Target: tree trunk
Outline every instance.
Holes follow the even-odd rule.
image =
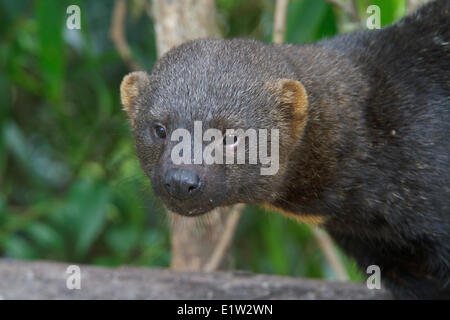
[[[153,7],[152,11],[156,35],[158,55],[159,57],[173,47],[186,41],[198,38],[213,37],[221,37],[215,21],[216,12],[215,8],[214,1],[210,0],[152,0]]]
[[[211,271],[224,265],[229,247],[229,243],[237,223],[237,217],[241,208],[236,206],[219,210],[214,210],[206,215],[196,218],[183,217],[169,212],[171,216],[171,239],[172,253],[171,268],[178,270],[206,270]],[[216,14],[214,0],[153,0],[151,12],[155,28],[157,47],[159,57],[175,46],[192,39],[210,37],[216,38],[220,36],[215,20]]]

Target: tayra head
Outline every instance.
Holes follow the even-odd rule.
[[[164,202],[169,209],[180,214],[193,216],[207,212],[217,207],[239,203],[262,203],[275,198],[285,175],[290,153],[301,136],[307,121],[307,96],[304,88],[294,77],[288,65],[280,59],[277,47],[266,45],[250,40],[219,40],[206,39],[188,42],[171,50],[156,63],[151,73],[133,72],[124,78],[121,85],[121,97],[123,105],[130,118],[138,156],[142,167],[151,180],[154,191]]]

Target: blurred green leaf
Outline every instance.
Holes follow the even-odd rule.
[[[106,214],[108,209],[109,195],[109,191],[107,187],[101,184],[86,180],[79,180],[73,186],[69,192],[67,203],[62,212],[62,221],[68,232],[73,235],[74,247],[74,254],[79,259],[83,258],[92,244],[99,235],[106,222]]]
[[[33,243],[39,246],[45,250],[60,250],[60,251],[64,250],[64,241],[60,234],[49,225],[40,222],[36,222],[26,229],[25,231]]]
[[[7,239],[4,245],[4,251],[6,256],[10,258],[27,259],[35,259],[39,257],[38,251],[27,241],[21,237],[17,236],[14,236]]]
[[[66,6],[64,6],[65,1],[41,0],[36,3],[37,7],[37,14],[39,29],[39,46],[40,68],[46,84],[45,90],[56,111],[62,112],[65,60],[65,49],[63,39],[63,32],[65,17],[65,12]]]
[[[286,42],[293,43],[308,43],[326,36],[331,36],[337,33],[336,21],[331,7],[324,0],[294,0],[289,3],[287,19]]]
[[[289,268],[288,270],[289,260],[286,250],[286,247],[279,244],[285,243],[283,223],[282,219],[270,219],[270,216],[269,219],[265,219],[264,232],[262,239],[264,241],[267,252],[273,265],[274,271],[277,274],[285,275],[289,274]]]
[[[105,236],[105,240],[107,244],[111,249],[114,253],[123,258],[127,256],[130,252],[136,245],[139,239],[139,235],[133,227],[125,225],[126,226],[121,226],[110,229]]]
[[[14,122],[10,121],[3,126],[3,134],[5,146],[12,154],[18,162],[36,183],[41,181],[35,181],[39,179],[44,180],[52,186],[57,186],[63,184],[68,178],[70,174],[67,167],[62,163],[56,161],[51,158],[50,152],[43,142],[36,146],[27,140],[23,133],[21,128],[17,126]]]

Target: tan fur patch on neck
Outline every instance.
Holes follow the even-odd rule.
[[[312,225],[321,225],[325,223],[325,217],[322,216],[317,214],[298,214],[279,208],[267,203],[261,205],[267,210],[273,211],[287,217],[297,221],[298,222],[300,222]]]

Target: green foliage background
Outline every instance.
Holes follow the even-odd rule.
[[[0,256],[21,259],[46,259],[113,266],[125,264],[168,267],[170,259],[169,228],[162,204],[153,197],[149,182],[139,168],[126,116],[121,109],[118,90],[121,79],[128,71],[109,38],[109,31],[113,1],[0,0]],[[308,228],[255,207],[248,207],[239,226],[234,243],[235,267],[261,273],[334,278]],[[217,0],[218,22],[226,37],[250,37],[270,42],[272,34],[274,0]],[[322,0],[291,0],[288,11],[286,42],[296,43],[310,42],[337,34],[339,12]],[[128,3],[127,36],[135,59],[149,71],[156,58],[153,24],[142,8],[142,1],[135,0]],[[362,16],[370,3],[381,7],[383,25],[391,23],[404,14],[405,0],[358,1]],[[81,6],[82,31],[65,29],[66,9],[71,4]],[[361,280],[353,262],[345,259],[352,280]]]

